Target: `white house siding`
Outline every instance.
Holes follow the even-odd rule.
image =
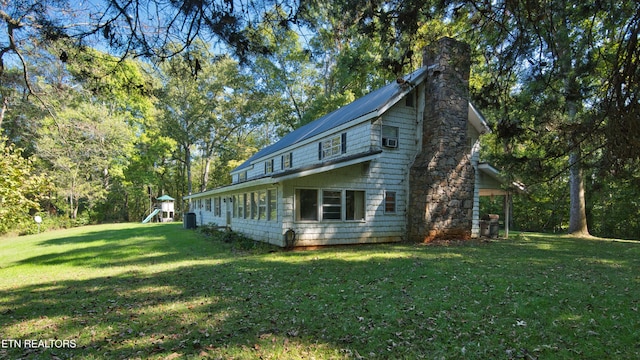
[[[235,191],[225,192],[222,188],[220,192],[212,191],[191,201],[193,205],[191,211],[196,214],[196,221],[198,226],[210,225],[225,226],[229,226],[231,230],[242,234],[254,239],[274,244],[280,246],[284,246],[281,222],[282,217],[281,190],[279,186],[275,185],[266,185],[268,186],[249,187],[243,188]],[[234,205],[233,200],[235,195],[235,201],[245,194],[249,195],[261,191],[266,191],[270,189],[276,191],[277,219],[254,219],[241,217],[234,213]],[[221,206],[219,217],[215,214],[214,200],[219,197]],[[206,202],[211,198],[211,211],[206,206]]]
[[[347,130],[348,152],[360,153],[376,149],[384,150],[374,160],[310,176],[298,178],[283,182],[283,230],[292,229],[296,232],[296,246],[314,245],[328,245],[362,243],[393,242],[404,239],[406,230],[405,217],[407,201],[406,181],[408,174],[408,165],[416,150],[415,132],[416,116],[416,107],[407,107],[403,101],[393,107],[381,117]],[[296,202],[295,195],[297,189],[334,190],[348,190],[365,191],[366,216],[364,221],[296,221]],[[380,133],[383,125],[398,127],[398,148],[382,148]],[[388,190],[396,193],[396,213],[385,213],[385,194]]]
[[[359,123],[353,122],[337,129],[333,132],[324,135],[304,142],[284,150],[256,160],[250,166],[232,174],[232,179],[234,183],[239,182],[239,174],[246,171],[246,179],[249,180],[279,173],[283,171],[320,164],[328,159],[319,159],[318,152],[318,144],[323,141],[345,133],[347,142],[346,149],[346,154],[342,154],[341,156],[353,155],[370,151],[370,145],[369,137],[371,133],[371,125],[369,121],[364,121]],[[287,156],[290,152],[292,154],[293,162],[291,169],[282,169],[282,155]],[[264,162],[273,160],[274,165],[272,173],[265,173]]]
[[[404,220],[401,214],[384,214],[384,194],[385,188],[367,176],[362,176],[370,167],[368,162],[366,162],[314,175],[291,180],[283,182],[283,229],[293,229],[296,234],[296,246],[349,244],[360,243],[393,242],[401,240],[404,232]],[[365,203],[365,220],[348,220],[300,221],[296,220],[296,191],[300,189],[311,189],[319,191],[320,198],[322,190],[341,191],[364,191]],[[370,166],[375,166],[375,159]]]
[[[308,246],[401,241],[406,238],[410,167],[421,147],[422,121],[425,106],[424,85],[419,85],[410,95],[414,100],[410,106],[402,99],[378,117],[349,122],[313,138],[308,139],[256,160],[249,166],[233,172],[233,185],[189,196],[198,225],[215,224],[222,226],[229,225],[231,229],[257,240],[268,242],[280,246],[285,246],[284,234],[290,229],[296,232],[296,246]],[[326,190],[342,191],[344,216],[345,191],[363,191],[365,199],[365,220],[348,220],[296,221],[296,193],[298,189]],[[269,220],[249,219],[237,216],[228,217],[227,212],[233,213],[232,197],[268,189],[277,189],[277,219]],[[476,172],[476,183],[473,208],[472,236],[479,234],[479,174],[478,168],[479,132],[474,126],[468,126],[469,150],[472,154],[472,163]],[[323,140],[338,136],[346,132],[346,153],[327,159],[319,159],[319,145]],[[381,139],[383,126],[392,126],[398,129],[398,148],[383,147]],[[385,192],[394,192],[396,196],[396,212],[391,214],[385,211]],[[293,160],[291,168],[282,170],[282,156],[292,154]],[[219,216],[214,214],[214,199],[221,198],[221,211]],[[273,172],[265,173],[264,162],[273,159]],[[206,200],[212,198],[210,211],[206,207]],[[246,172],[246,178],[240,181],[238,176]]]

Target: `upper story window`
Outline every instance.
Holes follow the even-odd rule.
[[[394,126],[388,126],[382,125],[382,146],[386,148],[398,148],[398,140],[399,128]]]
[[[265,174],[268,174],[273,172],[274,164],[274,159],[270,159],[270,160],[265,161]]]
[[[247,180],[247,171],[244,171],[238,174],[238,182],[242,182]]]
[[[281,156],[281,169],[283,170],[287,169],[292,168],[293,162],[293,153],[291,152],[289,153]]]
[[[319,143],[319,160],[334,157],[346,153],[346,133],[342,133],[342,134],[334,136],[328,139],[324,140]]]

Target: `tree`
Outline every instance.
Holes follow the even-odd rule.
[[[511,74],[505,77],[495,77],[496,82],[506,81],[508,85],[486,84],[510,91],[510,95],[520,93],[527,94],[529,104],[536,102],[545,104],[532,122],[506,117],[499,126],[506,127],[498,132],[508,135],[548,138],[544,143],[556,149],[553,159],[562,154],[569,154],[568,166],[571,199],[569,233],[589,234],[586,219],[586,204],[584,192],[583,163],[586,148],[608,147],[615,146],[615,141],[601,137],[602,120],[608,116],[603,110],[606,103],[606,89],[600,84],[610,74],[614,74],[621,70],[611,61],[611,52],[620,45],[621,31],[637,9],[632,5],[620,2],[574,4],[558,0],[537,4],[511,2],[488,5],[475,5],[474,14],[481,27],[489,36],[480,35],[480,41],[495,52],[488,62],[499,74]],[[546,161],[542,157],[531,161]],[[594,140],[600,141],[600,145],[594,144]]]
[[[99,112],[103,112],[105,119],[101,121],[121,133],[105,135],[117,144],[108,144],[104,150],[110,152],[110,161],[103,177],[104,186],[103,195],[93,200],[92,209],[99,209],[98,220],[127,220],[143,216],[148,206],[147,186],[159,187],[156,177],[157,170],[154,166],[161,167],[162,159],[166,156],[167,150],[173,143],[158,133],[156,102],[153,92],[158,83],[149,67],[139,61],[119,59],[94,49],[86,48],[78,49],[64,40],[49,45],[50,53],[58,53],[62,51],[69,55],[62,72],[68,78],[67,82],[57,82],[57,86],[50,86],[49,91],[67,90],[61,97],[69,96],[66,102],[47,101],[55,111],[75,102],[89,104]],[[62,115],[54,112],[50,119],[63,124],[64,120],[56,119]],[[107,148],[118,145],[119,149]]]
[[[281,135],[301,125],[308,107],[319,91],[317,84],[317,75],[310,60],[311,54],[309,50],[302,47],[299,34],[286,24],[272,26],[273,22],[286,16],[281,8],[278,7],[264,15],[265,20],[247,30],[251,40],[267,51],[263,54],[254,56],[251,70],[256,80],[255,87],[263,96],[261,106],[264,111],[261,116],[264,123],[269,124],[280,131],[274,131],[277,135]]]
[[[200,191],[208,186],[211,163],[213,159],[227,156],[236,133],[244,133],[243,127],[247,126],[253,115],[248,109],[254,96],[248,91],[253,80],[241,73],[238,63],[227,56],[212,56],[204,43],[200,43],[190,51],[174,57],[160,64],[161,76],[164,80],[162,89],[159,94],[161,108],[163,112],[162,123],[164,134],[174,139],[179,146],[178,158],[185,168],[187,193],[194,191],[193,183],[192,162],[194,155],[201,156],[205,164],[202,171]]]
[[[0,9],[0,20],[4,25],[0,34],[0,76],[4,69],[4,65],[11,61],[20,64],[25,82],[31,93],[36,93],[31,85],[26,53],[45,44],[63,39],[74,42],[78,46],[99,46],[109,48],[113,54],[121,58],[144,56],[148,58],[165,59],[187,50],[196,39],[215,40],[225,46],[244,62],[249,54],[264,53],[265,49],[250,41],[245,30],[250,25],[261,20],[262,14],[277,3],[283,10],[281,18],[273,20],[279,23],[296,22],[297,4],[276,0],[256,1],[246,0],[232,1],[222,0],[171,1],[149,0],[103,0],[88,2],[79,2],[64,0],[4,0]],[[63,51],[57,54],[60,61],[65,62],[70,54]]]
[[[101,105],[71,99],[70,103],[59,110],[56,117],[46,119],[41,130],[38,151],[41,157],[50,164],[54,182],[64,196],[68,204],[70,218],[76,219],[82,199],[90,209],[98,202],[106,198],[109,188],[112,169],[124,166],[127,160],[125,156],[128,152],[127,145],[131,143],[132,131],[122,119]]]
[[[2,144],[2,156],[0,156],[0,197],[0,235],[13,228],[30,217],[30,212],[36,212],[40,210],[40,200],[44,199],[49,189],[49,180],[45,175],[37,173],[31,158],[27,159],[22,156],[22,149],[16,148],[13,143],[6,144],[7,138],[0,137],[0,141]]]

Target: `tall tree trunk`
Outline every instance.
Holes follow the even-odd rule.
[[[570,154],[569,160],[570,166],[570,215],[568,232],[572,234],[581,235],[589,235],[586,214],[586,206],[583,175],[580,163],[580,155],[577,149]]]
[[[191,157],[190,146],[188,145],[186,146],[185,147],[185,164],[187,175],[187,183],[188,195],[192,195],[192,182],[191,161]]]
[[[581,161],[581,148],[580,144],[576,144],[572,142],[570,145],[569,163],[570,207],[569,227],[568,232],[572,234],[581,235],[589,235],[586,214],[586,206],[583,175]],[[575,101],[571,99],[567,99],[567,111],[570,123],[576,122],[577,106]],[[576,90],[571,85],[567,85],[567,90],[572,91]],[[569,80],[568,84],[574,83]]]
[[[206,190],[208,185],[210,166],[211,168],[211,160],[209,156],[208,155],[205,161],[205,165],[203,170],[203,174],[201,187],[200,191],[202,192]]]
[[[577,62],[578,57],[583,56],[578,49],[575,49],[571,41],[567,13],[569,6],[564,1],[560,1],[561,7],[559,13],[561,21],[559,24],[555,38],[558,60],[560,68],[560,75],[564,77],[564,84],[565,108],[568,124],[575,124],[577,120],[578,109],[582,102],[582,98],[580,90],[580,86],[576,78],[576,72],[574,61]],[[570,206],[569,233],[583,235],[589,235],[586,216],[586,205],[584,189],[584,182],[581,165],[581,145],[571,140],[569,145],[570,199]]]

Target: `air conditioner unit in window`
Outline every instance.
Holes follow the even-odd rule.
[[[398,140],[394,138],[382,138],[382,144],[384,147],[393,148],[397,148],[398,144]]]

